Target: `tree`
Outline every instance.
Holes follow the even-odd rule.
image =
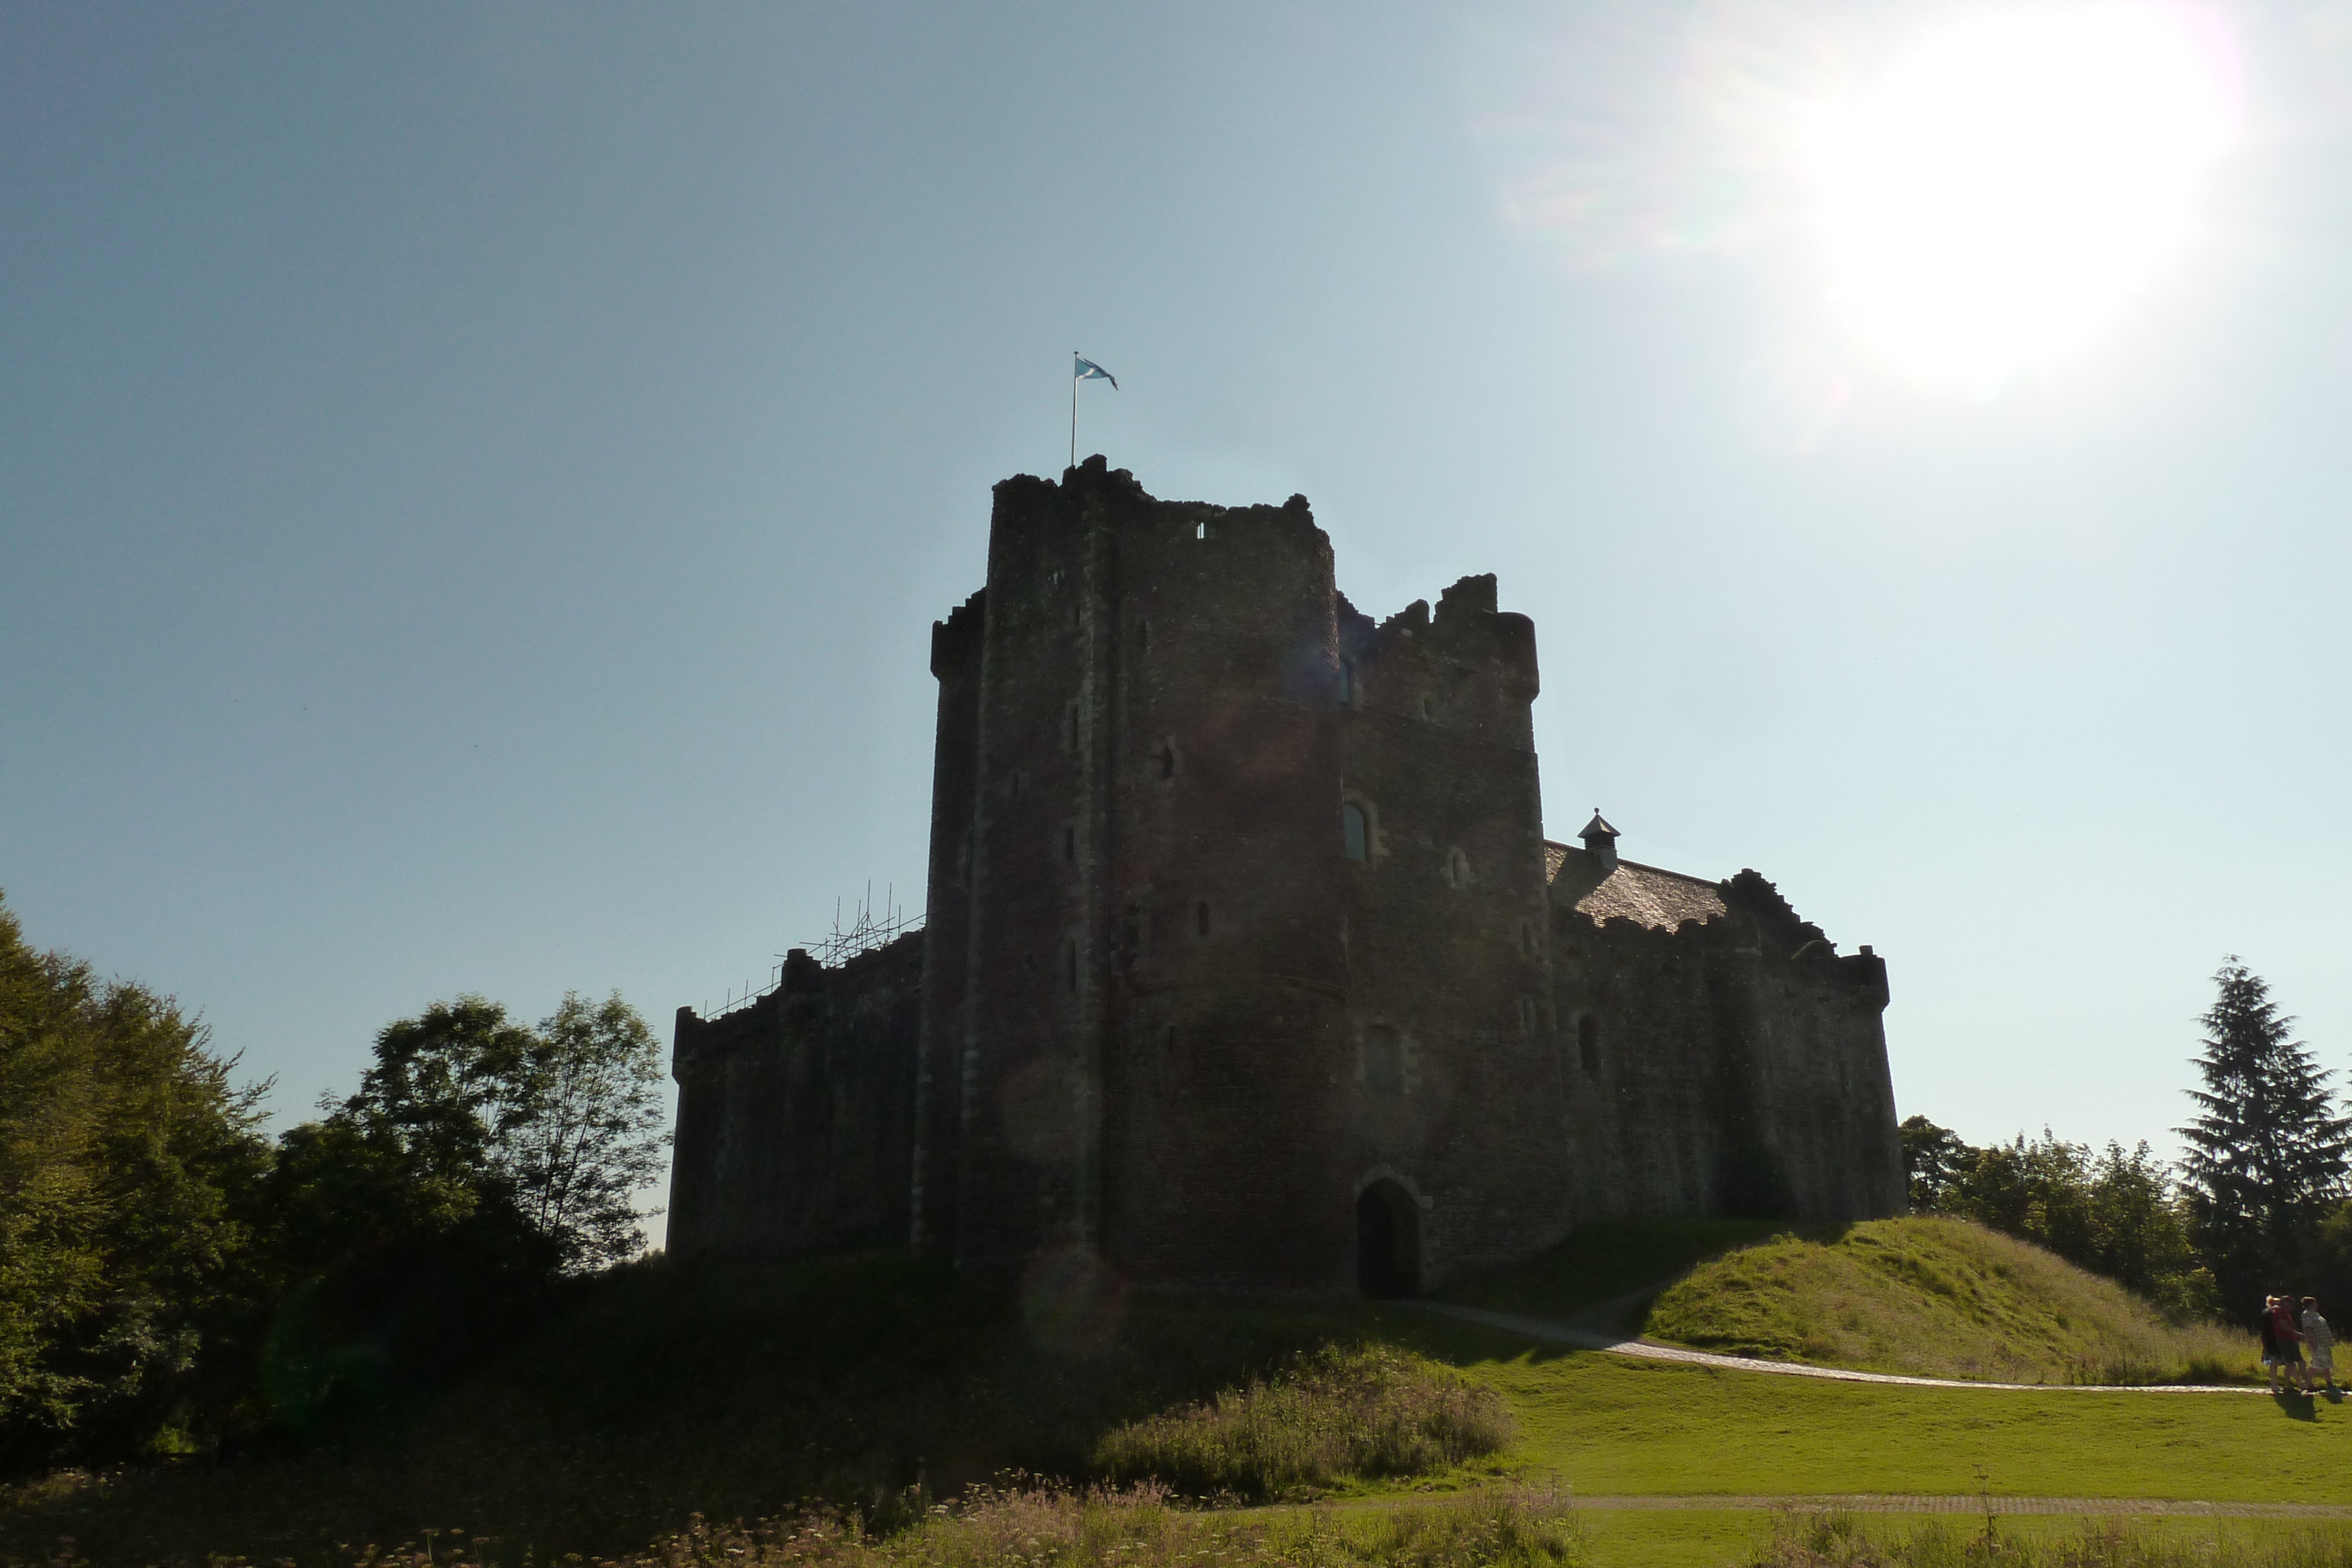
[[[2181,1163],[2200,1248],[2233,1301],[2256,1294],[2311,1241],[2325,1210],[2343,1191],[2352,1141],[2352,1121],[2336,1115],[2327,1079],[2303,1043],[2289,1039],[2293,1019],[2281,1016],[2266,984],[2232,954],[2215,975],[2217,999],[2202,1017],[2204,1051],[2195,1061],[2205,1086],[2189,1092],[2201,1113],[2179,1131],[2190,1145]]]
[[[1911,1207],[1917,1212],[1935,1212],[1944,1208],[1965,1168],[1973,1162],[1976,1153],[1951,1130],[1936,1124],[1923,1115],[1915,1114],[1903,1122],[1898,1129]]]
[[[257,1127],[263,1085],[239,1090],[231,1082],[235,1063],[212,1052],[207,1030],[164,998],[131,982],[98,980],[88,964],[29,948],[13,915],[0,905],[0,1465],[176,1450],[198,1439],[207,1417],[244,1386],[240,1356],[250,1347],[257,1296],[251,1229],[244,1216],[270,1156]]]
[[[569,1270],[594,1267],[631,1257],[643,1247],[633,1196],[659,1172],[669,1140],[659,1094],[661,1065],[658,1045],[645,1020],[614,992],[597,1005],[569,992],[556,1013],[541,1023],[525,1061],[520,1083],[494,1136],[498,1158],[531,1224],[559,1247]]]

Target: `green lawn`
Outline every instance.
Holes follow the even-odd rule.
[[[1521,1427],[1507,1462],[1533,1471],[1557,1471],[1581,1494],[1974,1494],[1980,1466],[1994,1490],[2010,1495],[2352,1502],[2352,1402],[2278,1401],[2262,1394],[1943,1390],[1745,1373],[1534,1347],[1512,1336],[1389,1308],[1383,1324],[1400,1339],[1490,1382],[1508,1398]]]

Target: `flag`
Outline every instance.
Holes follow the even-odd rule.
[[[1082,357],[1075,356],[1075,379],[1080,381],[1090,379],[1102,379],[1109,382],[1114,390],[1118,390],[1118,383],[1115,377],[1097,364]]]

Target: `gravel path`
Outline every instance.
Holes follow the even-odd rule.
[[[2104,1394],[2215,1394],[2265,1395],[2269,1391],[2257,1385],[2030,1385],[1939,1379],[1873,1373],[1716,1354],[1665,1345],[1560,1322],[1442,1301],[1417,1300],[1398,1303],[1534,1339],[1628,1356],[1780,1375],[1934,1388]]]

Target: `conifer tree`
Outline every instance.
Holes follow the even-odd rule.
[[[2260,1292],[2311,1243],[2325,1208],[2343,1190],[2352,1144],[2352,1121],[2338,1115],[2327,1078],[2304,1044],[2289,1038],[2293,1019],[2281,1016],[2266,984],[2232,954],[2216,974],[2217,999],[2202,1018],[2204,1051],[2195,1061],[2205,1087],[2189,1091],[2201,1113],[2179,1131],[2189,1145],[2180,1164],[2200,1242],[2235,1309]]]

